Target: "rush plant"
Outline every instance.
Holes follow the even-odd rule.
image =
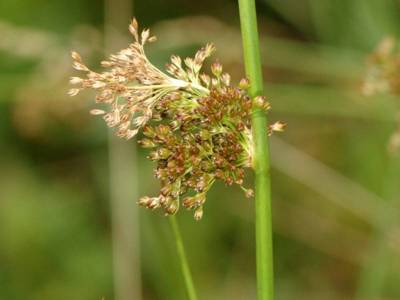
[[[256,201],[257,259],[259,279],[268,283],[260,285],[261,296],[266,288],[268,294],[272,285],[272,264],[270,224],[270,202],[267,139],[267,135],[275,131],[282,131],[285,124],[279,121],[268,127],[264,113],[270,109],[270,105],[261,94],[262,79],[260,74],[258,53],[251,49],[258,46],[251,31],[254,24],[245,22],[243,27],[248,78],[242,79],[237,85],[233,85],[229,74],[223,71],[222,65],[218,62],[213,63],[209,74],[201,72],[204,62],[216,49],[211,43],[198,50],[193,58],[182,59],[178,56],[173,55],[164,72],[153,65],[147,57],[144,48],[146,44],[156,41],[148,29],[141,31],[135,18],[128,27],[135,40],[129,46],[101,63],[107,70],[101,73],[93,71],[86,66],[78,53],[72,52],[73,66],[76,70],[84,72],[86,77],[71,77],[71,84],[76,85],[68,92],[73,97],[86,88],[96,90],[96,101],[101,107],[91,110],[91,114],[101,116],[109,127],[114,128],[116,135],[129,140],[141,131],[142,137],[138,143],[143,147],[149,149],[148,159],[155,162],[154,175],[160,182],[161,187],[157,196],[139,198],[138,204],[152,210],[161,209],[164,214],[172,216],[171,223],[175,236],[190,299],[197,299],[176,221],[174,216],[181,206],[194,212],[194,218],[199,221],[202,217],[207,194],[216,181],[221,181],[228,185],[236,184],[243,190],[246,197],[252,197],[254,193],[252,189],[243,186],[246,168],[254,168],[256,173]],[[245,0],[241,5],[242,19],[253,18]]]

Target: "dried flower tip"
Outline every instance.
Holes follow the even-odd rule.
[[[138,23],[136,19],[137,18],[133,18],[129,26],[129,30],[133,36],[134,34],[135,38],[137,35],[138,27]]]
[[[204,47],[202,48],[198,51],[197,52],[195,56],[195,63],[201,67],[201,66],[206,58],[208,57],[214,52],[215,48],[213,44],[209,43]]]
[[[150,30],[148,29],[146,29],[142,31],[141,36],[141,43],[144,44],[145,44],[148,39],[150,35]]]
[[[74,84],[73,85],[77,84],[81,84],[83,80],[82,78],[78,77],[71,77],[70,80],[70,84]]]
[[[91,111],[90,109],[90,114],[95,115],[104,115],[106,112],[104,110],[98,109],[92,109]]]
[[[146,207],[150,209],[156,209],[160,207],[160,198],[158,197],[150,197],[146,196],[141,198],[140,199],[138,203],[140,205]]]
[[[176,213],[178,210],[178,204],[176,200],[172,201],[171,200],[171,204],[170,202],[169,204],[165,209],[167,215],[172,215],[176,214]]]
[[[71,57],[72,57],[74,61],[81,62],[82,62],[82,58],[81,57],[77,52],[73,51],[71,53]]]
[[[162,124],[157,127],[157,134],[160,136],[164,137],[171,131],[169,126]],[[147,135],[148,132],[144,133]]]
[[[72,67],[73,65],[73,68],[79,71],[89,71],[89,70],[85,65],[80,62],[76,61],[74,61]]]
[[[149,203],[148,203],[147,207],[150,209],[156,209],[160,207],[160,201],[159,197],[153,197]]]
[[[108,68],[113,66],[114,64],[112,62],[108,61],[102,61],[101,64],[102,67]]]
[[[148,125],[144,126],[143,130],[143,134],[148,137],[150,138],[154,138],[156,134],[154,130],[151,126],[146,126]]]
[[[195,211],[194,216],[194,218],[196,221],[200,221],[203,215],[203,207],[202,206],[198,207]]]
[[[245,189],[245,194],[246,198],[250,198],[254,197],[254,191],[251,189]]]
[[[172,63],[176,66],[180,68],[182,65],[182,60],[179,56],[175,55],[172,55],[170,59]]]
[[[241,185],[243,184],[243,179],[239,178],[241,179],[236,179],[235,182],[236,184]]]
[[[156,36],[152,36],[148,38],[148,42],[151,43],[152,43],[157,41],[157,37]]]
[[[95,81],[92,85],[92,88],[97,89],[105,87],[107,85],[103,82],[99,81]]]
[[[271,107],[270,103],[267,101],[265,96],[258,96],[254,98],[254,105],[259,108],[261,108],[265,110],[269,110]]]
[[[223,75],[222,73],[221,80],[222,81],[224,85],[229,86],[230,84],[230,79],[231,79],[229,74],[228,73],[224,73]]]
[[[185,208],[189,209],[193,209],[203,205],[206,199],[205,195],[206,194],[202,193],[194,196],[185,198],[182,203]]]
[[[206,50],[204,50],[205,54],[205,57],[210,57],[208,56],[212,55],[212,53],[216,51],[216,48],[214,44],[212,43],[207,43],[204,49]]]
[[[143,138],[145,139],[141,139],[138,143],[144,148],[152,148],[156,146],[156,145],[151,139]]]
[[[165,185],[161,188],[160,193],[161,195],[166,196],[171,194],[172,192],[173,186],[170,184],[166,184],[168,185]]]
[[[151,200],[151,198],[147,196],[143,196],[145,197],[141,197],[138,202],[139,205],[142,206],[146,207]]]
[[[205,75],[204,73],[200,75],[200,78],[206,86],[207,87],[209,87],[211,80],[210,76],[206,74]]]
[[[138,133],[138,129],[130,129],[126,131],[125,136],[124,136],[126,140],[128,140],[132,138]]]
[[[71,89],[68,91],[68,95],[72,97],[77,95],[80,91],[80,89],[74,88],[75,89]]]
[[[286,123],[279,121],[278,121],[273,124],[269,126],[269,135],[272,135],[273,132],[283,132],[286,126]]]

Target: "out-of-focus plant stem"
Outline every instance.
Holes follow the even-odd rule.
[[[138,176],[135,167],[137,158],[136,151],[136,143],[123,141],[110,132],[108,140],[109,152],[110,184],[110,199],[111,215],[113,262],[113,270],[114,298],[118,300],[142,299],[141,292],[140,252],[139,225],[139,216],[135,199],[138,199]],[[133,0],[108,0],[104,2],[105,16],[105,47],[107,54],[125,45],[127,41],[127,26],[131,17]]]
[[[174,214],[168,218],[169,219],[174,236],[176,242],[176,246],[178,255],[180,261],[181,269],[184,280],[187,293],[189,300],[198,300],[197,295],[193,281],[185,250],[183,242],[178,223]]]
[[[256,210],[255,214],[256,232],[256,253],[257,275],[257,298],[260,300],[271,300],[274,298],[273,279],[273,258],[271,206],[270,171],[270,166],[268,142],[267,129],[267,118],[263,110],[255,107],[253,111],[252,122],[254,145],[254,152],[253,165],[255,172],[255,200]],[[263,93],[263,82],[260,55],[255,0],[239,0],[239,7],[246,74],[250,82],[250,96],[255,97]]]

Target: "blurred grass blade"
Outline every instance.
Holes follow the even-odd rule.
[[[372,225],[377,229],[382,223],[380,216],[386,209],[390,209],[390,206],[384,202],[382,198],[366,189],[360,185],[305,153],[280,139],[281,138],[273,137],[271,145],[271,154],[274,158],[271,161],[274,168],[292,177],[316,191],[332,202],[335,205],[351,213],[367,223]]]

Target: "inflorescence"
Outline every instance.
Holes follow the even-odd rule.
[[[100,64],[109,70],[98,74],[91,70],[83,63],[79,54],[72,51],[73,66],[76,70],[86,72],[86,78],[72,77],[70,82],[77,86],[69,91],[70,96],[74,96],[84,89],[93,89],[97,91],[96,102],[108,105],[109,111],[98,109],[91,110],[92,115],[101,115],[109,127],[115,128],[117,136],[127,139],[133,138],[141,129],[143,136],[138,142],[142,147],[150,149],[149,159],[157,163],[154,173],[161,185],[160,194],[155,197],[142,197],[137,203],[152,210],[160,208],[168,215],[175,214],[181,205],[190,210],[194,210],[194,218],[199,221],[203,214],[203,205],[206,200],[206,195],[215,181],[220,180],[229,185],[238,184],[248,198],[253,196],[253,190],[243,186],[245,169],[252,166],[253,146],[251,127],[251,113],[253,104],[268,111],[271,107],[264,97],[260,96],[252,101],[247,92],[250,85],[248,79],[242,79],[238,86],[232,86],[229,73],[224,73],[221,63],[215,61],[211,66],[211,75],[200,73],[204,62],[216,49],[212,44],[208,44],[197,52],[194,58],[187,58],[183,60],[174,54],[166,68],[168,75],[155,67],[147,58],[144,49],[146,43],[154,42],[156,38],[146,29],[139,33],[137,20],[133,19],[129,27],[135,42]],[[282,131],[285,126],[281,121],[266,128],[270,134],[274,131]]]
[[[397,95],[400,95],[400,48],[398,42],[392,37],[385,37],[379,44],[375,51],[368,57],[367,72],[362,86],[364,94],[368,96],[380,93]],[[397,126],[390,138],[388,145],[388,149],[390,153],[399,153],[400,147],[400,112],[397,112]]]
[[[372,95],[378,93],[389,93],[399,95],[400,93],[400,49],[395,39],[391,37],[386,37],[381,41],[376,49],[368,58],[368,67],[363,85],[363,93],[366,95]]]

